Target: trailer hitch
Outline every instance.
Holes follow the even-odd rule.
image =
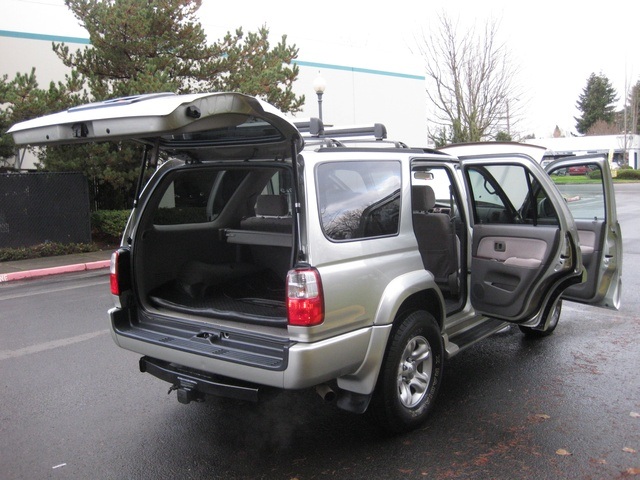
[[[201,393],[196,390],[197,382],[184,378],[178,377],[178,382],[170,387],[168,394],[171,394],[172,391],[177,391],[177,398],[180,403],[184,404],[188,404],[192,401],[200,402],[204,402],[204,397]]]

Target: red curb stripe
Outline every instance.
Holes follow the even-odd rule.
[[[0,274],[0,283],[4,282],[34,278],[52,275],[90,270],[94,270],[102,268],[106,268],[110,266],[110,260],[100,261],[78,264],[54,267],[17,272],[13,272],[5,274]]]
[[[109,268],[110,266],[110,260],[105,260],[101,261],[89,262],[85,264],[86,268],[86,270],[93,270],[103,268]]]

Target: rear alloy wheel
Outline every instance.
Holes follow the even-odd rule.
[[[426,311],[416,311],[407,316],[394,331],[387,350],[371,405],[372,411],[378,423],[386,430],[393,433],[406,432],[419,426],[427,417],[434,403],[441,381],[443,370],[443,344],[440,330],[434,318]]]
[[[530,327],[523,326],[519,326],[519,328],[524,335],[528,338],[540,338],[548,336],[552,334],[556,328],[558,324],[561,313],[562,307],[562,299],[559,299],[553,308],[550,314],[551,319],[548,326],[546,330],[537,330]]]

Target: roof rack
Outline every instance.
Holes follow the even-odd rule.
[[[303,137],[310,138],[339,138],[350,137],[355,138],[359,137],[372,136],[379,141],[383,140],[387,138],[387,131],[385,126],[380,123],[375,123],[371,125],[342,127],[325,126],[323,122],[318,118],[313,117],[308,120],[295,122],[293,123],[303,135]]]

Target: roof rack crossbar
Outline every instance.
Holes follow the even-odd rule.
[[[371,125],[358,126],[340,127],[325,126],[321,119],[312,117],[308,120],[293,122],[301,133],[305,133],[313,137],[321,138],[326,137],[336,138],[341,137],[359,137],[372,136],[377,140],[383,140],[387,138],[387,131],[385,125],[380,123],[375,123]]]
[[[345,127],[329,127],[325,128],[324,133],[325,136],[338,137],[351,137],[372,136],[377,140],[381,140],[386,139],[387,135],[386,127],[380,123],[375,123],[372,125]]]

